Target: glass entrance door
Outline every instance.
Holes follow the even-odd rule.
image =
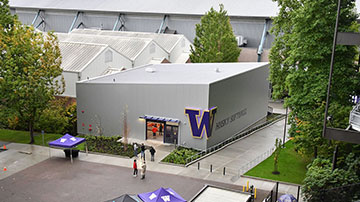
[[[178,140],[178,126],[170,125],[166,125],[164,139],[164,143],[177,144]]]

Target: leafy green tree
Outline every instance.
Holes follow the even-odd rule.
[[[61,94],[63,90],[64,84],[63,79],[55,79],[61,75],[62,71],[60,67],[61,59],[57,38],[51,33],[44,35],[39,32],[35,32],[33,27],[29,27],[21,24],[15,19],[14,25],[0,25],[0,95],[1,105],[18,112],[20,116],[19,118],[27,122],[30,133],[30,143],[34,143],[33,131],[34,133],[34,124],[38,118],[40,113],[46,108],[50,100],[54,99],[54,95]]]
[[[201,19],[201,23],[196,25],[196,36],[194,40],[194,46],[191,46],[191,51],[190,58],[191,62],[196,63],[204,63],[227,62],[237,62],[240,54],[241,49],[238,48],[236,39],[233,32],[232,27],[230,23],[230,19],[227,15],[227,12],[222,4],[220,4],[220,10],[219,12],[211,8]]]
[[[302,193],[304,197],[305,201],[330,201],[352,201],[351,199],[355,197],[355,195],[360,195],[359,190],[354,190],[347,188],[340,189],[338,188],[347,185],[359,183],[359,178],[356,172],[359,172],[360,166],[360,158],[355,159],[353,154],[350,154],[346,160],[346,166],[342,169],[336,169],[332,172],[332,165],[330,161],[325,159],[315,159],[312,164],[308,165],[308,170],[306,174],[306,178],[304,180],[304,184],[302,187]]]
[[[0,0],[0,26],[7,29],[8,28],[9,28],[13,25],[16,18],[16,16],[12,16],[10,12],[10,8],[8,4],[8,0]]]
[[[285,105],[291,108],[289,119],[291,125],[290,134],[295,137],[295,142],[299,151],[306,153],[313,152],[313,154],[330,155],[335,143],[328,144],[326,140],[321,137],[327,89],[330,62],[337,7],[337,0],[305,0],[301,1],[293,0],[275,0],[280,8],[278,16],[274,18],[274,26],[271,31],[276,37],[270,52],[270,80],[273,86],[273,98],[289,97],[285,98]],[[355,64],[355,58],[358,53],[356,46],[347,46],[337,45],[330,102],[329,114],[333,117],[329,126],[344,128],[348,125],[347,121],[351,107],[351,95],[360,93],[360,76],[358,68]],[[339,31],[346,32],[356,32],[358,28],[356,21],[357,17],[354,8],[355,0],[342,0],[342,10],[339,21]]]

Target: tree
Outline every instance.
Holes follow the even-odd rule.
[[[17,16],[12,16],[10,12],[10,8],[8,4],[8,0],[0,0],[0,25],[1,27],[6,29],[10,28],[14,24],[16,17]]]
[[[301,1],[295,0],[276,0],[280,8],[278,16],[274,18],[274,26],[271,31],[276,37],[270,52],[270,78],[273,88],[273,98],[281,98],[288,96],[284,102],[291,110],[289,121],[291,125],[290,135],[295,137],[296,148],[304,153],[312,152],[327,156],[332,153],[335,142],[328,143],[321,135],[322,131],[330,62],[337,6],[337,0],[305,0]],[[360,76],[358,68],[355,64],[355,58],[358,53],[356,46],[347,46],[337,45],[331,92],[329,115],[333,116],[330,126],[335,127],[346,128],[349,114],[352,105],[351,96],[360,93]],[[339,21],[339,31],[346,32],[355,32],[359,29],[356,22],[357,16],[354,9],[355,0],[342,0],[342,10]]]
[[[201,19],[201,23],[196,25],[196,36],[194,40],[194,46],[191,46],[191,51],[190,58],[191,62],[196,63],[202,63],[225,62],[237,62],[240,54],[240,49],[238,48],[236,39],[233,33],[232,27],[230,23],[230,19],[227,15],[227,11],[224,10],[224,6],[220,3],[220,11],[218,12],[212,8]]]
[[[275,146],[274,157],[274,171],[271,173],[276,174],[280,174],[280,172],[278,170],[278,163],[279,157],[282,147],[282,142],[280,138],[276,138]]]
[[[130,131],[130,129],[128,125],[127,119],[128,115],[128,105],[125,105],[123,115],[123,138],[124,150],[127,151],[128,147],[128,135]]]
[[[315,159],[312,164],[308,165],[308,170],[306,174],[306,178],[304,180],[304,185],[302,186],[302,190],[305,201],[346,201],[351,201],[355,194],[358,194],[360,197],[359,189],[354,190],[347,188],[341,188],[342,186],[352,184],[359,183],[359,179],[356,172],[359,172],[360,166],[360,158],[355,159],[353,154],[350,154],[346,160],[346,166],[342,169],[336,169],[332,171],[332,165],[330,161],[326,159]],[[326,200],[323,198],[326,197]]]
[[[58,45],[57,38],[51,33],[44,35],[40,32],[35,32],[33,27],[29,27],[21,24],[15,19],[14,24],[6,26],[0,25],[0,95],[1,105],[17,111],[22,119],[28,123],[30,134],[30,143],[34,143],[34,124],[38,118],[40,113],[46,108],[50,100],[54,99],[54,95],[61,94],[64,88],[64,79],[55,79],[60,76],[63,70],[60,68],[61,60],[60,51]]]
[[[98,114],[95,114],[93,121],[94,121],[96,129],[95,134],[98,136],[103,136],[104,130],[102,123],[101,118]]]

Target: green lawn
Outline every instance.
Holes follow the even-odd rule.
[[[305,177],[307,164],[309,164],[311,160],[309,158],[305,158],[298,154],[294,150],[294,146],[292,141],[288,141],[285,145],[286,148],[282,149],[282,150],[279,156],[278,167],[280,174],[276,175],[272,174],[274,168],[274,164],[273,155],[268,158],[246,173],[244,175],[257,177],[274,180],[299,184],[302,184],[302,182]]]
[[[7,129],[0,129],[0,141],[3,141],[17,143],[24,143],[26,144],[30,142],[30,136],[28,131],[9,130]],[[50,134],[46,133],[45,132],[44,137],[45,146],[48,146],[48,142],[55,140],[63,136],[64,135],[58,134]],[[37,145],[43,145],[42,137],[41,133],[35,133],[34,136],[35,141],[34,144]],[[77,149],[84,150],[84,144],[80,144]]]

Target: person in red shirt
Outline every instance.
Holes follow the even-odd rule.
[[[158,130],[156,126],[156,124],[152,129],[153,134],[153,138],[156,138],[156,133]]]
[[[136,160],[137,159],[134,159],[133,166],[133,176],[136,177],[138,173],[137,165]]]

